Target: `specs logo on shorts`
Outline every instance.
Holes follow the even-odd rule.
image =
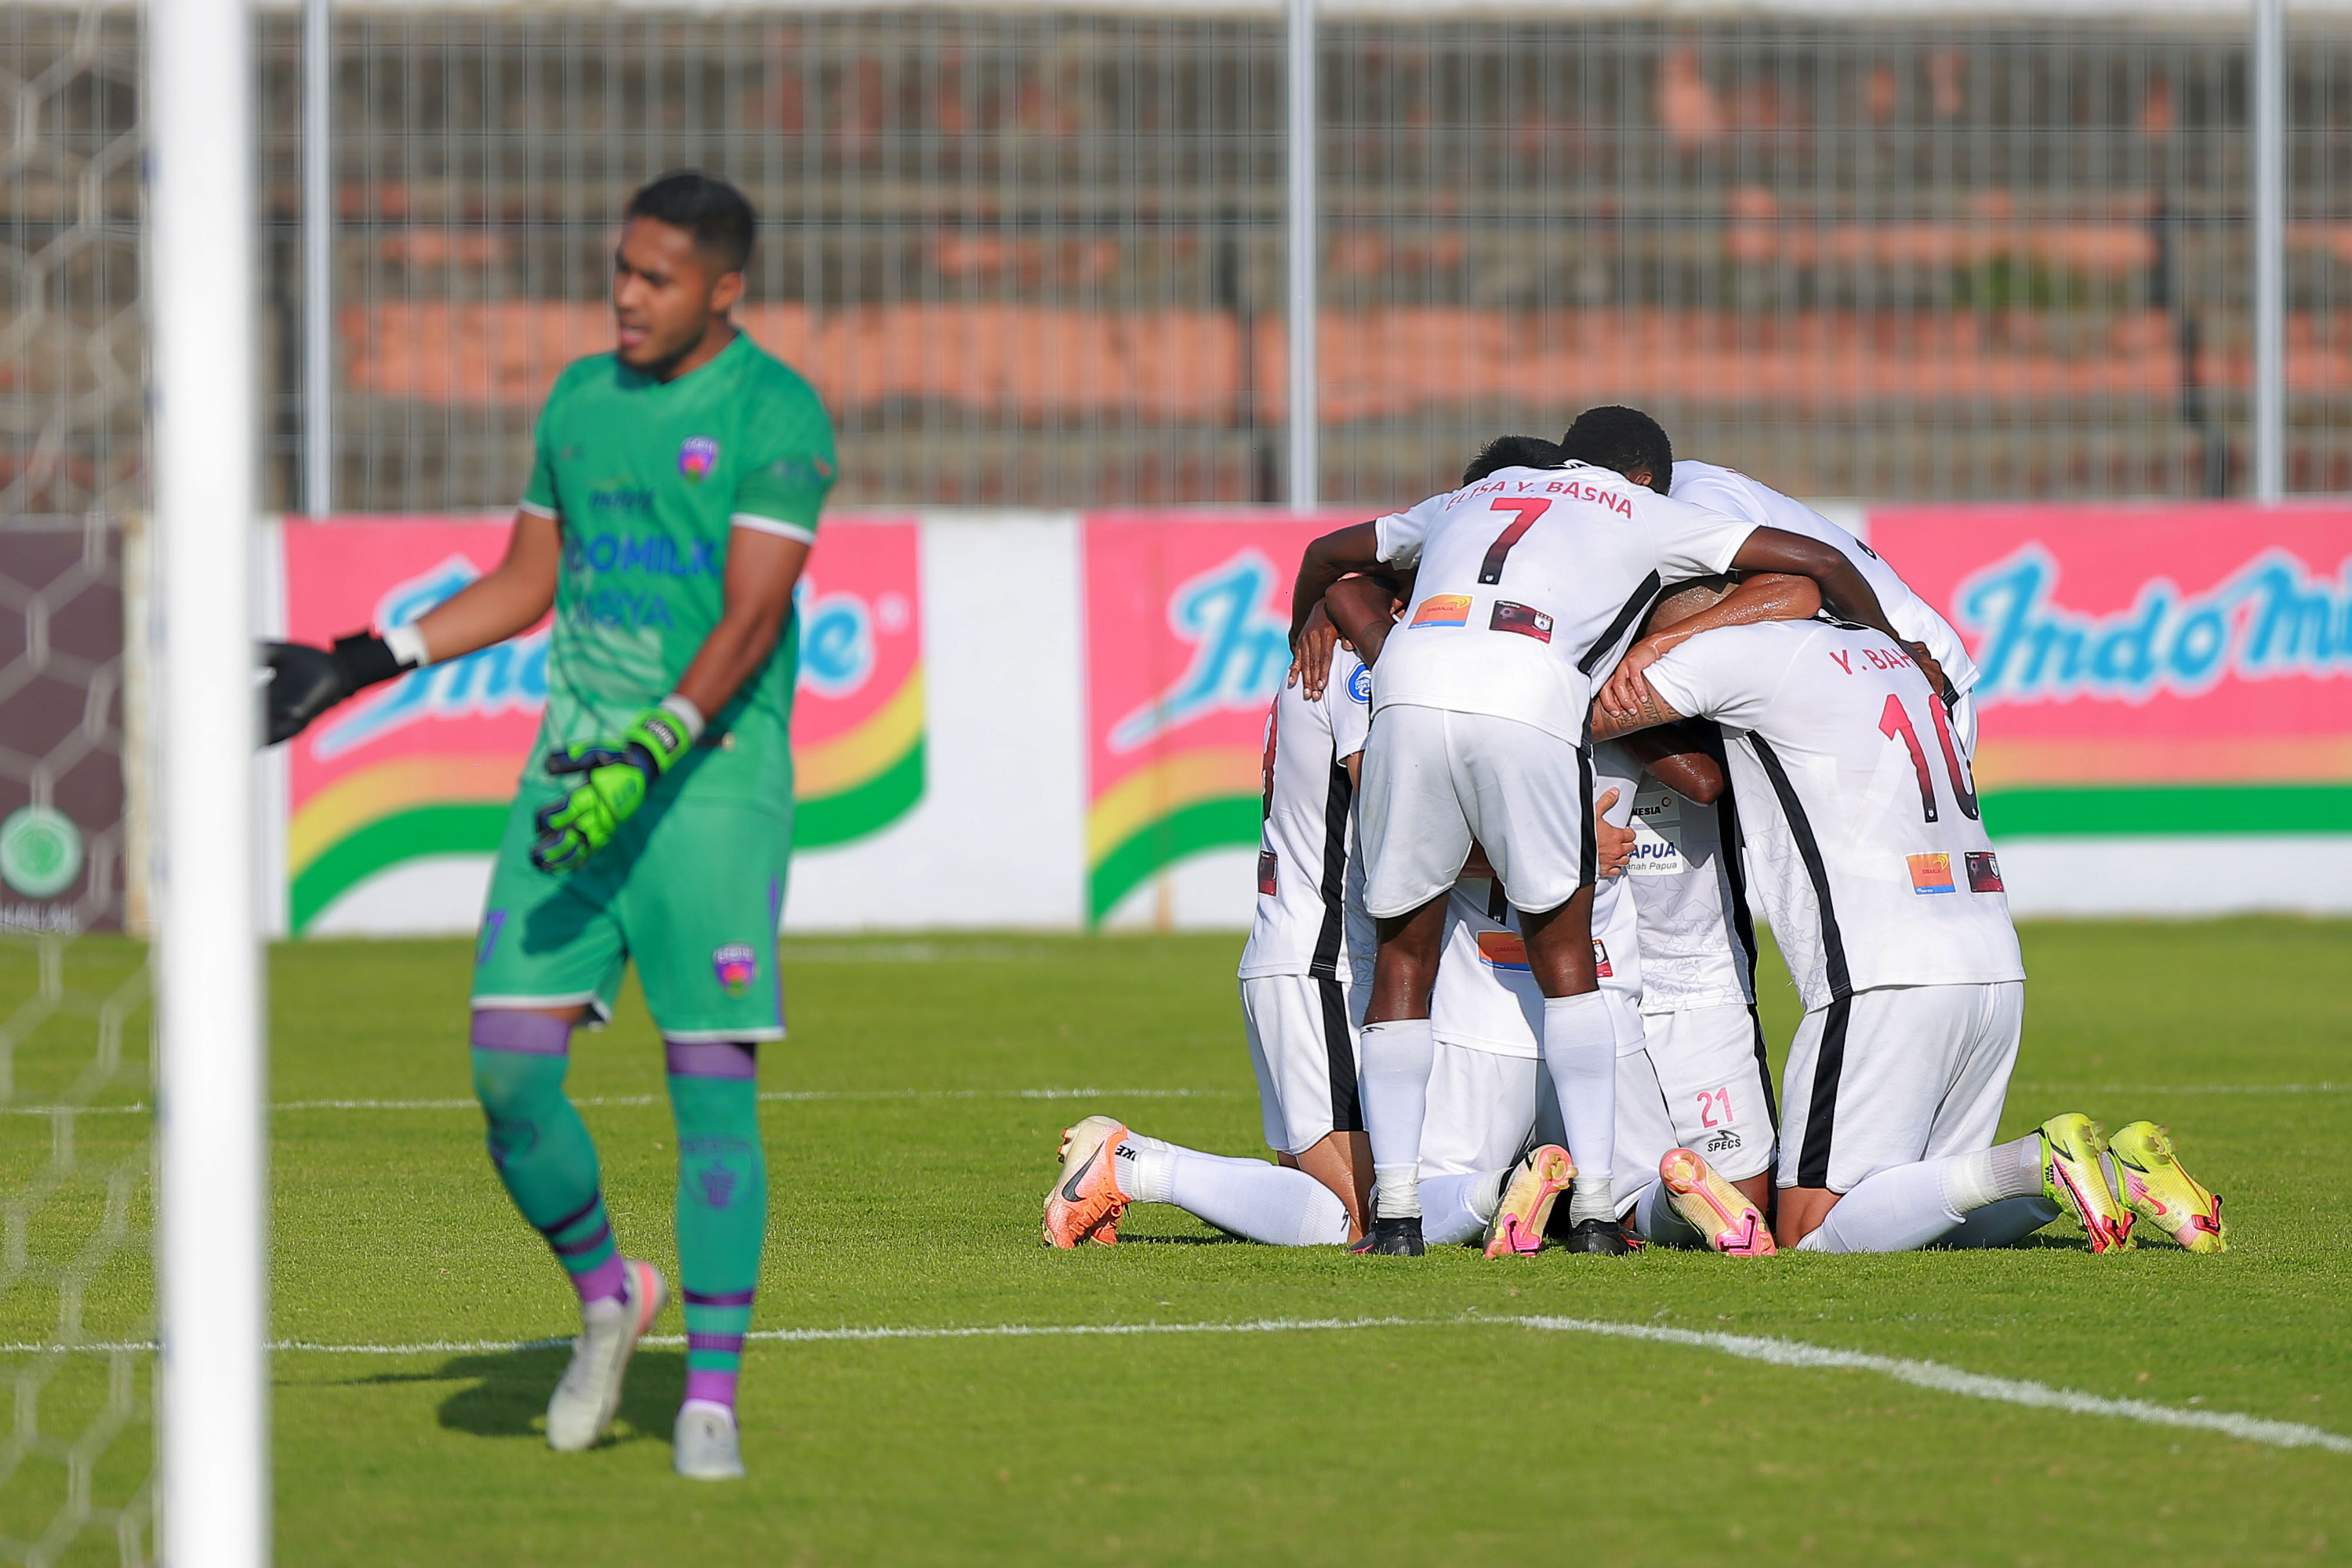
[[[1466,625],[1472,600],[1468,595],[1440,595],[1425,599],[1415,614],[1412,624],[1414,628],[1427,626],[1460,627]]]
[[[689,484],[698,484],[714,469],[719,452],[719,445],[714,438],[698,436],[687,438],[680,447],[677,460],[678,471]]]
[[[2003,892],[2005,889],[1995,854],[1991,852],[1967,852],[1964,858],[1970,890],[1975,893]]]
[[[1742,1139],[1738,1132],[1728,1130],[1717,1131],[1706,1143],[1704,1152],[1713,1153],[1735,1151],[1742,1147]]]
[[[1351,700],[1359,703],[1369,704],[1371,693],[1371,679],[1369,668],[1360,664],[1351,673],[1348,681],[1348,693]]]
[[[1529,606],[1509,601],[1497,601],[1493,608],[1489,629],[1525,635],[1547,645],[1550,640],[1554,625],[1553,617]]]
[[[1523,938],[1509,931],[1480,931],[1475,938],[1480,959],[1492,968],[1517,973],[1531,973]]]
[[[740,997],[746,994],[757,973],[758,965],[755,949],[748,943],[730,943],[715,948],[712,956],[714,972],[719,984],[730,997]]]
[[[1906,861],[1914,893],[1922,895],[1952,893],[1956,891],[1948,853],[1918,853],[1907,857]]]

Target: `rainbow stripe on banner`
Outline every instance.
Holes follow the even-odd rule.
[[[1089,776],[1086,844],[1087,918],[1099,924],[1139,890],[1192,858],[1216,850],[1254,850],[1260,837],[1264,751],[1268,713],[1288,668],[1288,601],[1298,559],[1309,539],[1345,520],[1294,517],[1234,519],[1123,515],[1089,517],[1084,523]]]
[[[300,934],[345,898],[388,872],[495,853],[546,699],[545,627],[503,645],[415,673],[316,726],[291,746],[287,857],[289,930]],[[803,658],[794,713],[796,848],[848,844],[882,830],[909,813],[925,794],[925,686],[922,668],[919,527],[911,521],[828,522],[796,599]],[[287,624],[293,637],[321,642],[356,625],[404,625],[480,574],[499,558],[509,531],[504,520],[372,519],[285,524]]]

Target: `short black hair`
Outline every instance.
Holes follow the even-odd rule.
[[[1475,484],[1507,468],[1550,468],[1559,466],[1563,459],[1559,446],[1543,437],[1521,435],[1506,435],[1491,440],[1463,471],[1461,483],[1465,487]]]
[[[749,201],[732,184],[695,169],[666,173],[632,194],[625,210],[625,218],[649,218],[691,234],[698,248],[718,264],[720,273],[742,271],[753,247],[756,219]]]
[[[1663,495],[1669,491],[1674,460],[1670,439],[1662,426],[1644,412],[1619,405],[1591,407],[1580,415],[1562,437],[1560,447],[1565,460],[1580,461],[1626,475],[1646,469],[1650,475],[1650,488]]]

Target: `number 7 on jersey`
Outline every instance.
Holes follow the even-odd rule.
[[[1552,504],[1548,498],[1507,498],[1494,500],[1490,510],[1517,512],[1517,520],[1507,525],[1496,539],[1484,557],[1477,582],[1483,585],[1497,584],[1509,552]]]

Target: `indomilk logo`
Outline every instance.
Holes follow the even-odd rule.
[[[1171,629],[1194,650],[1187,669],[1165,692],[1119,721],[1109,731],[1107,743],[1113,752],[1129,752],[1213,711],[1234,710],[1260,712],[1278,692],[1291,659],[1287,623],[1266,608],[1268,594],[1285,581],[1259,551],[1247,548],[1223,563],[1182,584],[1170,598],[1167,614]]]
[[[2352,559],[2342,563],[2336,580],[2315,577],[2299,559],[2281,549],[2266,551],[2204,594],[2185,594],[2168,577],[2144,583],[2128,609],[2102,616],[2068,610],[2055,601],[2060,565],[2042,545],[2030,544],[1962,582],[1953,598],[1959,627],[1979,634],[1979,704],[2054,701],[2081,697],[2140,703],[2160,691],[2187,696],[2200,695],[2226,678],[2252,680],[2293,677],[2325,679],[2352,676]]]
[[[325,761],[425,720],[489,717],[510,711],[535,713],[543,710],[548,691],[548,630],[541,629],[459,658],[412,671],[386,687],[381,696],[345,713],[320,733],[313,746],[313,756]],[[387,630],[413,623],[480,575],[474,564],[462,555],[453,555],[427,572],[394,586],[377,602],[374,624]]]

